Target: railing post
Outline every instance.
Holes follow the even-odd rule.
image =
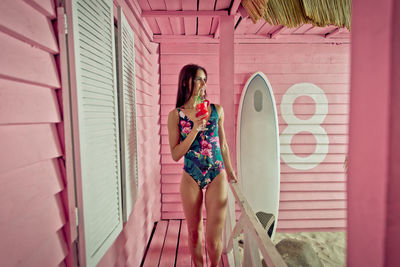
[[[249,231],[245,229],[244,234],[244,249],[243,266],[261,267],[261,261],[259,251],[257,244],[252,237]]]
[[[236,223],[235,204],[235,199],[231,190],[229,186],[228,188],[228,194],[227,213],[224,230],[223,233],[223,250],[227,255],[228,260],[229,262],[229,266],[239,267],[241,264],[237,240],[235,237],[232,241],[233,250],[229,252],[227,250],[228,245],[229,241],[232,236],[233,232],[233,229]]]
[[[245,231],[245,261],[242,265],[246,267],[255,266],[261,266],[261,260],[260,262],[259,251],[262,254],[264,259],[268,266],[287,267],[287,266],[282,257],[276,249],[273,243],[269,237],[266,230],[265,230],[247,201],[241,190],[239,185],[235,183],[230,183],[230,190],[228,190],[229,220],[230,224],[228,228],[226,228],[229,233],[230,238],[232,238],[233,252],[235,257],[235,261],[229,260],[230,266],[241,266],[241,262],[237,242],[232,234],[239,233],[244,229]],[[238,222],[239,224],[235,229],[235,233],[232,233],[232,225],[234,225],[234,205],[231,204],[233,199],[232,192],[240,207],[241,211],[241,217]],[[225,244],[225,252],[227,248]]]

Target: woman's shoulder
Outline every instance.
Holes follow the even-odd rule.
[[[223,109],[221,105],[219,104],[213,103],[211,104],[215,106],[215,108],[220,115],[221,111],[223,111]]]
[[[169,118],[172,118],[177,119],[179,116],[179,112],[181,112],[179,108],[174,108],[176,109],[171,110],[168,115]]]

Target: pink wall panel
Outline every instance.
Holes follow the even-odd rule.
[[[281,135],[288,125],[281,113],[280,108],[283,96],[290,87],[298,83],[312,83],[321,88],[328,101],[328,113],[321,124],[327,134],[328,152],[324,159],[313,168],[306,170],[298,169],[295,163],[290,165],[281,159],[281,214],[278,228],[283,231],[292,231],[310,229],[344,229],[346,220],[346,178],[343,165],[347,153],[348,135],[349,85],[349,45],[311,44],[236,44],[235,49],[235,68],[234,89],[232,93],[236,114],[243,86],[254,71],[264,71],[272,86],[276,99]],[[218,44],[161,44],[161,120],[162,208],[162,218],[183,218],[179,194],[179,184],[182,171],[183,161],[177,163],[171,160],[166,123],[169,111],[175,107],[178,73],[183,65],[192,62],[205,66],[209,72],[209,94],[218,104],[219,96]],[[306,156],[315,151],[316,139],[310,132],[298,131],[283,133],[294,135],[291,144],[282,144],[281,147],[290,147],[295,155]],[[300,119],[307,119],[320,114],[316,114],[316,104],[310,96],[299,96],[294,103],[293,110]]]
[[[54,18],[56,17],[55,6],[55,2],[51,0],[24,0],[25,2],[33,7],[40,12],[46,16],[50,18]]]
[[[46,122],[59,122],[61,119],[57,96],[55,90],[47,88],[9,80],[0,78],[0,87],[1,93],[0,104],[0,124],[33,122],[37,123]],[[39,101],[42,105],[36,105]],[[6,112],[1,112],[2,111],[8,111]]]
[[[125,1],[118,0],[113,3],[122,7],[125,15],[135,34],[135,69],[136,83],[138,143],[140,192],[130,217],[117,239],[101,260],[98,265],[106,267],[111,266],[139,266],[142,259],[155,222],[159,220],[161,216],[160,171],[160,129],[159,116],[160,112],[159,65],[158,60],[159,56],[158,45],[151,43],[144,29],[136,18],[137,14],[135,15]],[[136,1],[132,1],[131,5],[135,5]]]
[[[11,36],[7,33],[0,31],[0,50],[2,53],[2,62],[5,62],[0,67],[0,77],[4,77],[8,79],[39,85],[51,88],[60,88],[60,83],[58,73],[54,56],[46,51],[33,47],[32,45],[19,40]]]
[[[10,35],[32,44],[54,54],[58,52],[58,45],[52,28],[51,21],[41,13],[25,2],[21,1],[4,0],[0,2],[0,28],[1,28]]]
[[[347,151],[348,137],[347,131],[348,126],[349,84],[349,45],[299,44],[237,44],[235,48],[235,95],[236,113],[239,102],[241,91],[245,83],[253,72],[262,71],[270,81],[275,97],[281,136],[287,134],[294,136],[290,144],[281,143],[281,154],[284,147],[289,147],[296,156],[307,156],[314,152],[316,145],[316,140],[312,133],[301,131],[301,123],[294,130],[284,133],[288,125],[281,113],[282,98],[290,87],[299,83],[312,83],[320,87],[328,100],[328,113],[320,125],[326,132],[328,137],[328,153],[314,168],[304,170],[299,168],[299,164],[289,164],[281,157],[281,182],[280,209],[278,229],[282,231],[293,231],[309,229],[345,229],[346,216],[345,209],[346,195],[346,182],[343,165]],[[308,119],[314,116],[323,115],[316,113],[316,104],[310,96],[300,96],[295,101],[292,107],[294,114],[301,119]]]
[[[60,87],[60,82],[55,57],[59,50],[53,27],[54,11],[52,1],[2,1],[0,9],[0,59],[0,126],[0,222],[0,266],[58,266],[70,261],[71,257],[66,240],[68,219],[65,212],[64,194],[66,190],[63,171],[61,167],[62,149],[57,129],[62,117],[57,92]]]

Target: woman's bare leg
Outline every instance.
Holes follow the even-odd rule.
[[[195,267],[199,266],[203,266],[203,258],[202,243],[203,229],[202,210],[203,192],[197,184],[190,175],[184,172],[182,178],[180,186],[180,190],[181,196],[184,212],[186,218],[188,231],[188,238],[189,246],[192,257],[193,262]]]
[[[206,210],[207,214],[206,231],[206,246],[210,261],[212,267],[218,266],[220,259],[222,251],[222,233],[225,221],[226,216],[227,198],[227,183],[226,172],[222,171],[209,185],[206,192],[205,197]]]

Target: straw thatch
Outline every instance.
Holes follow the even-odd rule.
[[[241,3],[246,10],[253,22],[256,23],[260,18],[264,18],[269,23],[273,25],[282,25],[290,28],[299,26],[303,24],[312,24],[316,26],[322,27],[330,25],[334,25],[340,27],[347,27],[350,31],[351,25],[351,0],[242,0]]]

